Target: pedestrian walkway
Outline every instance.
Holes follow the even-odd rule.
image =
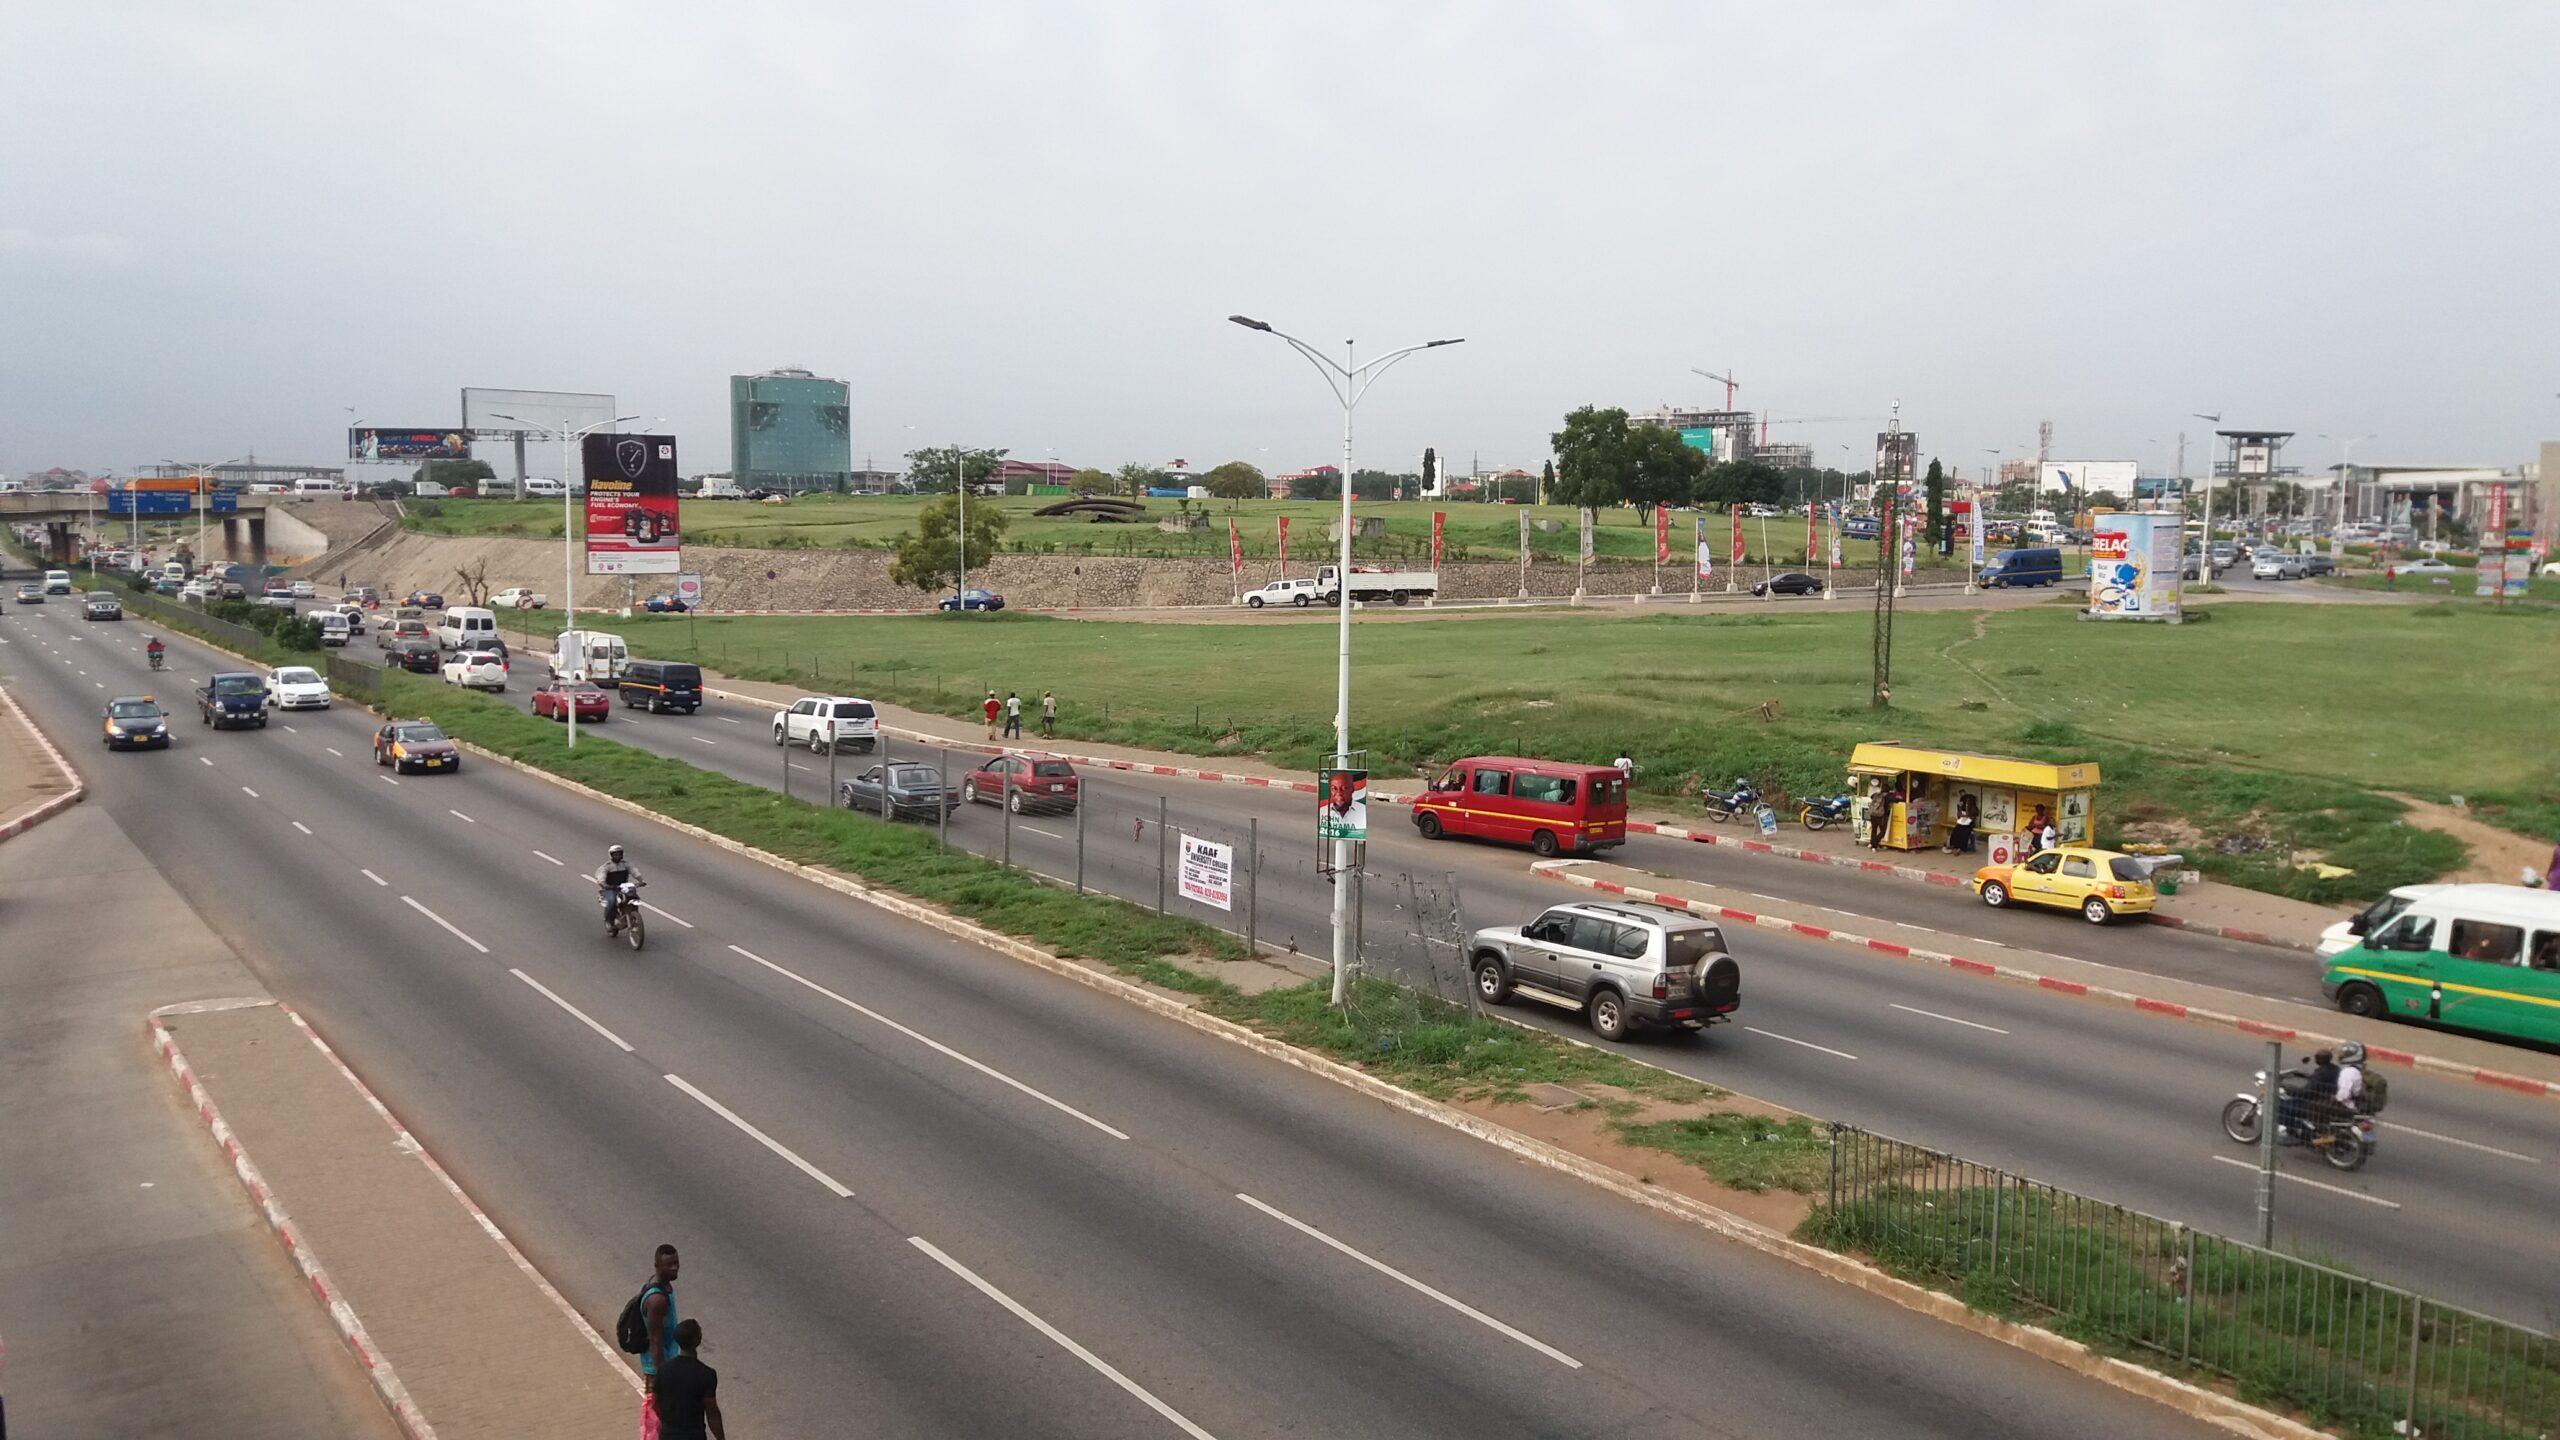
[[[540,1435],[549,1440],[602,1440],[634,1432],[639,1402],[636,1378],[463,1196],[290,1011],[269,1002],[160,1018],[172,1066],[201,1090],[209,1121],[249,1161],[242,1180],[262,1185],[269,1216],[344,1329],[351,1349],[376,1358],[377,1386],[442,1440]]]

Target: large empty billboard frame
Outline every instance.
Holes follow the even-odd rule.
[[[539,443],[563,430],[571,432],[612,421],[617,415],[615,397],[609,394],[473,387],[464,387],[461,392],[463,430],[475,441],[509,441],[513,459],[512,479],[521,495],[521,482],[527,476],[526,447],[529,440]],[[557,468],[559,451],[554,440],[550,463]]]

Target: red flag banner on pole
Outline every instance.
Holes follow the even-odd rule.
[[[1278,542],[1278,563],[1285,578],[1285,573],[1288,555],[1287,543],[1290,517],[1283,515],[1277,518]]]
[[[1240,575],[1243,565],[1243,554],[1238,522],[1231,517],[1230,522],[1231,561],[1231,573]]]
[[[1442,561],[1445,520],[1445,511],[1434,510],[1432,520],[1432,568],[1435,573],[1441,568]]]
[[[1656,565],[1667,563],[1670,552],[1668,536],[1668,510],[1657,505],[1654,515],[1656,538]]]
[[[1731,543],[1729,551],[1729,558],[1731,562],[1738,565],[1744,560],[1745,556],[1742,515],[1737,507],[1732,513],[1731,532]]]
[[[1807,532],[1805,554],[1808,566],[1817,553],[1818,546],[1817,523],[1817,513],[1820,507],[1809,503],[1807,514]]]

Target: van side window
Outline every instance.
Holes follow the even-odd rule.
[[[2446,948],[2456,958],[2492,963],[2516,963],[2521,952],[2523,933],[2520,927],[2457,918],[2451,924],[2451,936]]]
[[[1604,955],[1615,954],[1618,926],[1611,922],[1588,916],[1572,916],[1565,943],[1575,949]]]
[[[2545,971],[2560,971],[2560,931],[2540,931],[2535,934],[2530,952],[2530,964],[2533,969]]]
[[[1479,768],[1474,772],[1472,792],[1479,795],[1504,796],[1510,793],[1510,772],[1487,768]]]
[[[2422,914],[2405,914],[2374,935],[2369,944],[2376,950],[2423,952],[2431,949],[2436,922],[2434,917]]]
[[[1571,778],[1525,773],[1518,776],[1515,791],[1516,797],[1524,800],[1562,805],[1572,803],[1576,787]]]

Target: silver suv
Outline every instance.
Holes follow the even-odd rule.
[[[1553,906],[1528,925],[1479,929],[1468,942],[1468,958],[1479,997],[1491,1005],[1507,1002],[1516,990],[1584,1012],[1593,1031],[1605,1040],[1620,1041],[1638,1025],[1693,1030],[1730,1019],[1739,1002],[1739,969],[1715,923],[1666,907],[1629,903],[1576,902]]]

